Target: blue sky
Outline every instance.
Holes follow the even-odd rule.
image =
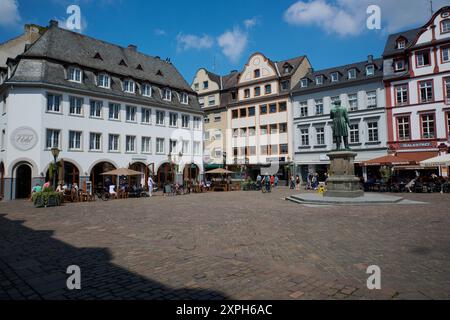
[[[234,69],[241,69],[251,53],[260,51],[273,60],[281,60],[306,54],[316,70],[364,60],[368,55],[381,56],[388,34],[424,24],[430,17],[429,0],[308,0],[302,1],[288,0],[171,0],[159,1],[131,0],[0,0],[0,42],[19,35],[25,23],[47,25],[50,19],[67,20],[66,8],[72,4],[80,5],[83,24],[81,33],[123,46],[134,44],[143,52],[154,56],[169,57],[190,83],[198,67],[204,67],[224,75]],[[367,8],[371,4],[377,4],[381,10],[381,30],[370,30],[366,28]],[[435,0],[433,5],[435,10],[446,4],[444,0]]]

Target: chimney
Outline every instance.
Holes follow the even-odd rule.
[[[58,27],[59,25],[58,21],[54,20],[50,20],[49,25],[50,29],[52,27]]]
[[[369,63],[373,63],[373,55],[369,55],[368,57],[368,61]]]
[[[137,50],[137,46],[135,45],[130,44],[129,46],[128,44],[128,49],[134,52],[138,51]]]

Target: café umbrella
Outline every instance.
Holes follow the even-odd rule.
[[[102,173],[101,175],[106,176],[115,176],[119,177],[124,176],[130,177],[128,176],[139,176],[144,174],[144,173],[137,171],[125,168],[120,168],[118,169],[117,169]],[[119,180],[120,179],[116,180],[119,181]]]

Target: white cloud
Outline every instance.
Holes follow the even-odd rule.
[[[18,4],[17,0],[0,0],[0,26],[7,27],[15,26],[19,24],[21,20],[21,19],[18,8]]]
[[[189,34],[183,34],[181,33],[177,35],[177,49],[180,51],[188,50],[189,49],[204,49],[211,48],[214,44],[214,39],[208,35],[204,34],[205,35],[200,36]]]
[[[248,34],[237,27],[236,27],[231,31],[227,31],[218,37],[218,43],[221,48],[223,53],[231,62],[236,63],[239,59],[247,46],[248,40]]]
[[[249,29],[255,26],[259,23],[260,19],[259,17],[255,17],[248,19],[244,20],[244,24],[247,29]]]
[[[429,1],[413,0],[338,0],[334,1],[324,0],[311,0],[309,1],[298,1],[289,7],[284,14],[284,20],[290,24],[302,26],[311,25],[317,26],[330,34],[336,34],[340,36],[354,36],[369,31],[366,27],[366,20],[368,17],[366,10],[369,5],[378,5],[381,9],[381,26],[383,32],[390,33],[401,31],[410,28],[418,27],[425,23],[430,17],[430,6]],[[434,11],[443,6],[448,5],[447,0],[433,0]]]
[[[154,32],[155,35],[159,36],[163,36],[167,35],[167,32],[165,30],[161,29],[155,29]]]

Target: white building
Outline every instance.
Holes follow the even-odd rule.
[[[58,180],[70,185],[77,182],[83,189],[86,181],[91,181],[94,188],[103,183],[102,172],[109,169],[127,167],[143,172],[143,177],[132,183],[142,183],[150,173],[161,184],[168,180],[199,178],[203,172],[202,155],[202,143],[203,115],[194,92],[171,63],[137,52],[135,45],[124,48],[62,29],[53,21],[49,28],[40,39],[17,58],[8,60],[9,76],[0,86],[1,108],[1,150],[0,154],[1,188],[5,200],[28,197],[34,183],[42,183],[48,176],[48,170],[53,158],[50,150],[55,147],[60,149]]]
[[[366,175],[365,169],[361,165],[364,161],[386,155],[387,151],[386,143],[387,139],[385,107],[385,99],[383,83],[383,64],[382,59],[374,59],[370,55],[367,61],[313,72],[302,78],[296,87],[292,90],[294,126],[294,145],[296,173],[306,179],[308,172],[318,172],[322,181],[330,163],[327,154],[335,147],[332,134],[330,115],[333,101],[340,100],[343,106],[348,108],[350,121],[349,136],[349,144],[351,149],[357,153],[355,161],[357,174]]]

